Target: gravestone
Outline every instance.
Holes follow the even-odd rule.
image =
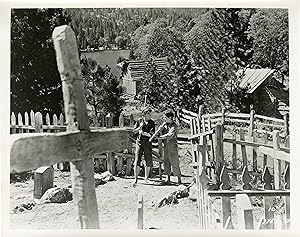
[[[53,187],[54,169],[50,166],[44,166],[35,170],[34,175],[34,198],[39,199],[40,199],[45,192],[49,189]]]

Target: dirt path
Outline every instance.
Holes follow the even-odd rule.
[[[112,181],[100,186],[96,187],[96,194],[97,198],[100,227],[104,229],[136,229],[137,225],[137,198],[139,193],[143,193],[144,203],[144,225],[145,229],[198,229],[197,203],[187,198],[179,199],[179,203],[174,205],[157,208],[156,206],[161,199],[165,196],[176,190],[178,186],[172,185],[163,185],[159,182],[153,185],[144,184],[142,178],[135,188],[130,185],[133,180],[131,176],[127,178],[116,178],[116,181]],[[10,203],[11,216],[10,214],[11,228],[34,229],[70,229],[79,228],[79,224],[76,220],[77,215],[74,210],[74,206],[72,201],[61,204],[43,204],[37,205],[31,210],[25,210],[22,212],[13,213],[13,209],[19,205],[33,202],[33,180],[29,180],[23,183],[17,183],[11,184]],[[180,145],[179,153],[180,157],[180,164],[183,176],[182,180],[184,184],[189,184],[192,180],[193,170],[189,165],[191,158],[187,153],[188,145]],[[71,185],[70,172],[61,172],[56,169],[55,174],[54,184],[59,187],[67,187]],[[152,179],[158,181],[158,177]],[[172,182],[176,180],[173,176]]]

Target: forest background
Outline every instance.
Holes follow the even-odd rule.
[[[119,8],[45,9],[11,9],[11,112],[23,112],[33,110],[53,114],[63,112],[61,83],[56,64],[55,54],[51,37],[53,29],[58,25],[69,24],[76,34],[79,51],[87,50],[124,49],[130,49],[130,59],[138,59],[151,60],[157,57],[167,57],[170,66],[166,70],[158,74],[154,64],[149,64],[145,73],[142,87],[141,96],[147,95],[147,102],[162,112],[168,105],[174,109],[181,108],[196,111],[199,105],[203,104],[206,112],[215,112],[224,107],[234,111],[248,112],[252,102],[245,89],[240,89],[238,85],[240,79],[237,75],[237,70],[248,68],[269,68],[276,69],[276,77],[288,84],[289,68],[289,37],[288,10],[278,8],[274,9],[212,8]],[[95,62],[91,60],[81,60],[83,76],[85,82],[87,101],[96,100],[100,114],[112,113],[117,115],[121,112],[124,105],[123,90],[120,79],[107,68],[101,67],[95,67]],[[117,64],[125,59],[119,58]]]

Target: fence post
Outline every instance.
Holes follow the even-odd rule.
[[[108,113],[105,118],[106,122],[106,128],[112,128],[113,124],[113,118],[111,114],[112,113]]]
[[[42,114],[39,112],[38,111],[35,115],[35,129],[36,133],[41,133],[43,132],[42,125],[43,125]]]
[[[285,210],[284,227],[285,229],[289,229],[290,223],[289,225],[290,217],[290,196],[286,196],[285,198],[284,196]],[[284,175],[285,189],[290,189],[290,177],[289,166],[287,166],[285,170]]]
[[[35,115],[32,109],[30,112],[30,123],[31,121],[30,125],[34,127],[35,125]]]
[[[231,206],[230,197],[224,196],[221,197],[222,203],[222,211],[223,227],[225,227],[228,219],[231,215]],[[229,182],[230,180],[227,168],[224,165],[223,167],[220,176],[221,186],[220,184],[220,189],[223,190],[230,190],[231,186],[230,188]]]
[[[19,133],[23,133],[23,128],[21,126],[23,126],[22,116],[21,113],[18,113],[18,124],[20,127],[19,128]]]
[[[284,120],[284,135],[285,137],[289,135],[289,113],[285,113],[283,118]]]
[[[222,124],[224,127],[225,123],[225,109],[223,106],[222,110],[221,114],[222,112]]]
[[[239,230],[250,229],[254,229],[253,216],[253,210],[251,205],[250,200],[247,194],[238,194],[236,195],[237,211],[238,228]]]
[[[137,228],[139,229],[143,229],[143,196],[142,194],[138,194],[138,219]]]
[[[50,124],[50,117],[48,112],[46,115],[46,125],[49,126],[50,126],[51,122]],[[46,131],[50,133],[51,130],[49,129]],[[48,126],[48,128],[49,128],[49,127]]]
[[[122,127],[124,127],[124,115],[121,113],[119,117],[119,125],[120,129]]]
[[[25,126],[28,127],[29,125],[29,116],[27,112],[25,112],[24,116],[25,114],[24,118],[25,122]],[[27,133],[29,132],[29,129],[26,129],[24,130],[26,134]]]
[[[130,121],[129,125],[130,127],[134,127],[134,118],[132,113],[130,116]]]
[[[17,133],[16,132],[16,117],[14,113],[15,112],[12,112],[11,117],[11,125],[13,126],[11,132],[13,134]]]
[[[250,112],[250,117],[249,132],[249,136],[252,137],[253,136],[254,124],[254,117],[255,111],[252,109]]]
[[[241,145],[242,158],[243,166],[243,167],[247,166],[247,158],[246,147],[245,145]],[[240,139],[241,141],[245,141],[245,134],[243,129],[241,127],[240,132]]]
[[[116,174],[115,161],[114,157],[112,152],[108,152],[107,155],[107,164],[108,170],[112,173],[110,174],[114,175]],[[112,128],[112,119],[113,119],[110,113],[108,113],[105,118],[106,126],[106,128]]]
[[[281,168],[281,164],[278,159],[273,158],[274,170],[274,186],[275,190],[278,190],[280,185]],[[274,130],[273,133],[273,149],[276,150],[280,150],[279,137],[279,132],[278,130]]]
[[[218,173],[219,175],[222,167],[223,167],[224,163],[224,159],[223,142],[223,125],[222,125],[218,123],[216,127],[215,134],[216,146],[215,150],[216,152],[216,169]]]
[[[161,160],[164,160],[163,146],[162,139],[158,139],[158,147],[159,155]],[[159,177],[161,181],[162,179],[162,171],[161,162],[159,162]]]
[[[204,128],[201,128],[202,115],[203,109],[203,105],[201,105],[199,106],[198,115],[198,122],[197,120],[198,123],[199,133],[204,132],[203,129]]]
[[[262,229],[274,229],[274,216],[273,205],[274,197],[266,197],[268,196],[264,197],[264,218],[262,226]],[[264,184],[264,187],[262,187],[266,190],[272,190],[272,184],[271,186],[272,178],[272,177],[267,166],[265,166],[262,179]]]

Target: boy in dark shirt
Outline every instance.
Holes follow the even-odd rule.
[[[149,142],[149,139],[153,134],[155,130],[155,125],[154,120],[150,119],[151,113],[151,109],[149,108],[145,108],[142,112],[142,117],[137,123],[135,127],[135,131],[139,133],[136,143],[135,159],[134,164],[134,173],[135,179],[133,183],[134,184],[136,184],[138,180],[138,175],[140,170],[141,164],[141,159],[143,155],[146,163],[145,170],[145,182],[148,182],[149,175],[151,167],[153,166],[152,157],[152,144],[153,143]]]

